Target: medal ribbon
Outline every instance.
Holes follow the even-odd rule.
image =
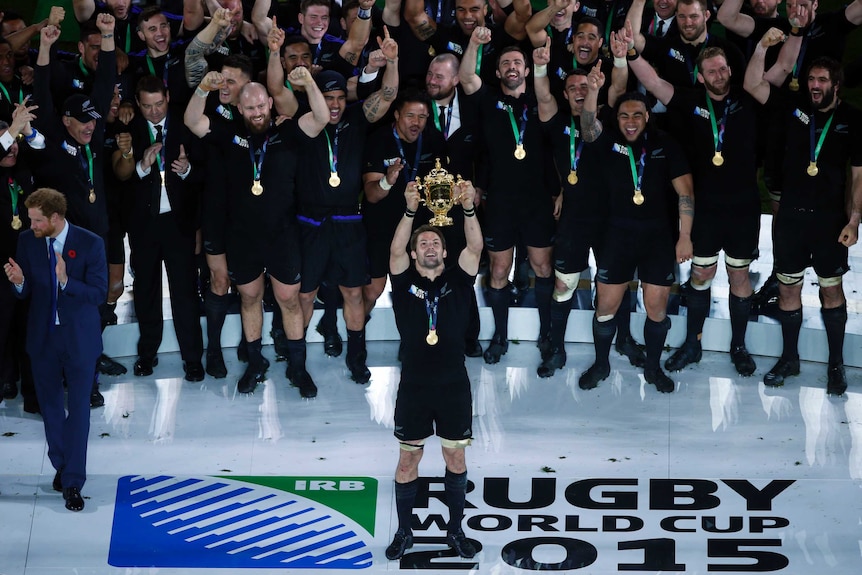
[[[166,57],[162,75],[163,84],[166,88],[168,85],[168,79],[169,57]],[[158,77],[155,71],[154,64],[148,53],[146,56],[146,62],[151,75]]]
[[[483,55],[484,49],[484,45],[481,45],[477,52],[476,66],[475,71],[476,75],[480,75]]]
[[[728,112],[730,108],[730,101],[726,102],[721,121],[718,125],[716,123],[714,110],[711,97],[708,94],[706,98],[710,116],[711,127],[713,135],[715,153],[719,153],[722,151],[723,143],[723,138],[726,126],[726,122],[728,117]]]
[[[334,146],[332,143],[326,129],[323,130],[326,137],[328,149],[328,159],[331,173],[337,173],[337,155],[338,145],[339,129],[336,127],[334,139]]]
[[[85,149],[87,160],[86,159],[87,166],[84,167],[88,170],[89,181],[91,192],[94,188],[93,169],[93,158],[89,143],[85,145]]]
[[[84,65],[82,57],[79,57],[78,62],[78,66],[81,71],[85,77],[89,76],[89,72]]]
[[[691,62],[687,56],[685,59],[692,81],[692,85],[696,85],[697,80],[697,76],[699,71],[698,67],[696,63],[692,66],[692,60]],[[704,42],[702,43],[697,55],[694,60],[695,62],[699,56],[707,46],[709,39],[709,33],[707,33]]]
[[[323,40],[321,37],[321,41],[317,44],[313,58],[313,64],[317,64],[320,58],[322,50],[322,44]]]
[[[514,137],[518,146],[523,146],[523,139],[527,121],[527,112],[528,108],[525,103],[523,107],[523,112],[521,117],[520,126],[516,123],[514,114],[511,106],[506,106],[507,112],[508,112]]]
[[[433,102],[431,106],[434,118],[434,122],[437,129],[442,133],[443,133],[444,139],[448,140],[448,137],[451,124],[452,112],[454,101],[454,97],[446,111],[446,129],[444,131],[440,123],[439,112],[439,106]]]
[[[644,135],[644,141],[640,158],[636,166],[634,158],[634,152],[631,145],[627,144],[627,148],[633,183],[636,191],[642,190],[641,186],[645,164],[646,152],[646,135]]]
[[[18,204],[19,196],[23,194],[23,190],[11,176],[8,179],[8,188],[10,193],[12,206],[12,217],[18,216]]]
[[[19,86],[19,96],[17,102],[12,100],[5,86],[0,81],[0,88],[8,101],[12,103],[18,103],[20,104],[23,100],[23,89]]]
[[[259,161],[255,161],[255,152],[252,145],[249,146],[249,152],[253,167],[253,178],[255,182],[259,182],[261,178],[261,173],[269,138],[267,135],[260,150],[260,157]]]
[[[798,80],[799,72],[802,66],[803,60],[805,56],[806,51],[809,37],[809,33],[806,33],[802,38],[801,46],[799,52],[796,62],[792,71],[792,80],[795,80],[798,85]]]
[[[125,51],[127,55],[130,51],[131,43],[131,34],[132,34],[130,21],[127,21],[125,39]]]
[[[425,297],[426,312],[428,316],[429,332],[435,332],[437,323],[438,313],[439,294],[434,295],[433,302],[426,292]]]
[[[571,163],[571,170],[576,172],[584,143],[583,140],[577,143],[577,132],[575,126],[574,117],[571,122],[569,137],[569,147]]]
[[[408,182],[414,180],[417,174],[421,158],[422,142],[422,134],[420,133],[417,143],[417,147],[414,164],[410,165],[406,159],[401,140],[397,133],[397,130],[393,126],[393,133],[402,161],[404,161],[407,169],[410,173],[410,175],[407,179]]]
[[[611,27],[613,23],[613,18],[616,11],[616,1],[614,0],[611,5],[606,16],[607,20],[605,27],[603,47],[606,47],[610,45],[610,37]]]
[[[815,147],[815,137],[816,133],[815,122],[815,117],[812,113],[809,126],[810,130],[810,152],[811,162],[816,164],[818,158],[823,144],[832,122],[835,112],[833,111],[823,128],[823,129]]]

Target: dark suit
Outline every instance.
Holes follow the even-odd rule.
[[[163,330],[161,265],[164,260],[170,287],[170,296],[175,330],[183,361],[200,363],[203,350],[194,258],[195,233],[198,226],[198,207],[199,185],[205,174],[204,163],[196,153],[198,144],[186,127],[180,114],[169,113],[164,122],[166,128],[163,149],[167,196],[170,204],[170,210],[160,214],[161,179],[158,162],[151,165],[149,174],[141,178],[136,169],[130,181],[130,191],[134,196],[129,228],[129,236],[132,266],[134,270],[134,303],[140,331],[138,356],[150,358],[155,356],[161,343]],[[152,142],[150,123],[138,115],[130,126],[137,165]],[[185,180],[171,170],[171,163],[179,157],[181,144],[190,160],[191,171]]]
[[[105,300],[107,289],[107,268],[103,240],[95,234],[65,222],[69,229],[62,252],[68,278],[65,289],[58,290],[57,303],[58,325],[51,316],[52,285],[48,252],[48,240],[36,237],[30,229],[19,235],[16,259],[24,274],[24,285],[18,297],[32,299],[28,320],[26,348],[31,360],[37,395],[43,418],[51,463],[58,470],[62,470],[62,483],[64,488],[74,487],[81,488],[86,480],[86,457],[90,418],[89,399],[97,360],[102,351],[99,305]],[[64,408],[64,379],[68,390],[68,417]]]

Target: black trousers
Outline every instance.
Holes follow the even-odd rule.
[[[139,217],[132,225],[129,235],[134,278],[133,291],[135,311],[138,319],[140,334],[137,353],[142,357],[155,357],[162,340],[163,323],[162,302],[163,297],[162,276],[162,261],[166,269],[175,331],[183,361],[200,362],[203,349],[199,307],[196,291],[194,256],[195,239],[194,232],[182,231],[173,213],[169,212],[156,216]]]

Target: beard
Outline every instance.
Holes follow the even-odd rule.
[[[809,94],[809,98],[811,98],[811,103],[815,110],[821,110],[828,107],[832,104],[835,99],[835,91],[834,87],[827,90],[821,92],[821,100],[818,104],[814,101],[811,94]]]
[[[266,114],[260,123],[253,122],[250,118],[244,117],[245,124],[250,133],[254,135],[261,135],[267,132],[270,126],[271,122],[271,114]]]

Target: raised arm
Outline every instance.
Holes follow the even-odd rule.
[[[782,86],[788,75],[793,73],[798,61],[803,39],[811,22],[812,13],[807,6],[797,5],[791,20],[791,35],[784,38],[784,44],[781,48],[775,64],[765,72],[764,79],[774,86]],[[797,75],[802,71],[797,71]]]
[[[203,0],[184,0],[183,7],[183,21],[182,28],[188,30],[196,30],[202,26],[205,19],[205,9]],[[216,10],[212,10],[211,13],[215,11]]]
[[[423,41],[428,39],[436,33],[437,27],[433,19],[429,18],[424,10],[424,0],[403,0],[404,6],[404,20],[411,29],[416,37]]]
[[[272,19],[270,19],[268,15],[271,5],[271,0],[255,0],[251,15],[251,21],[261,38],[268,36],[272,28],[277,27],[277,23]]]
[[[525,25],[525,29],[530,41],[534,48],[543,46],[548,35],[546,30],[549,25],[555,13],[566,9],[571,0],[548,0],[548,6],[542,10],[533,13]]]
[[[400,26],[401,22],[400,14],[401,10],[401,0],[385,0],[382,17],[384,24],[395,27]]]
[[[530,0],[514,0],[512,3],[514,9],[512,13],[508,15],[504,23],[504,31],[513,38],[519,41],[525,39],[527,35],[525,26],[532,16],[532,8]]]
[[[391,275],[398,275],[405,272],[410,264],[410,256],[407,250],[412,231],[414,217],[419,205],[420,195],[415,181],[410,181],[407,185],[404,194],[406,205],[405,211],[397,225],[390,247],[389,267]]]
[[[547,66],[550,60],[550,54],[551,38],[546,35],[546,41],[543,47],[535,48],[533,52],[533,59],[534,71],[533,75],[534,87],[538,104],[539,119],[543,122],[547,122],[556,115],[558,108],[556,100],[552,94],[550,88],[550,84],[547,74]]]
[[[771,89],[770,84],[764,77],[765,71],[765,57],[767,49],[784,40],[784,33],[777,28],[770,28],[757,45],[753,53],[746,69],[743,87],[753,98],[762,104],[766,102],[769,98]]]
[[[277,113],[291,118],[298,112],[299,104],[293,90],[285,85],[285,79],[283,63],[281,58],[282,48],[285,38],[285,32],[277,26],[277,19],[273,16],[273,24],[267,37],[267,45],[269,52],[266,79],[268,91],[273,99]]]
[[[855,0],[845,8],[845,18],[851,23],[858,26],[862,23],[862,0]]]
[[[588,90],[586,95],[581,113],[581,134],[585,142],[592,142],[598,139],[602,132],[603,128],[601,122],[597,119],[598,101],[598,93],[604,84],[605,78],[601,70],[601,60],[599,60],[592,69],[587,77],[587,84]]]
[[[201,139],[203,137],[210,132],[210,120],[204,113],[207,99],[209,92],[220,89],[225,81],[220,72],[211,71],[206,74],[200,84],[196,89],[186,108],[184,115],[184,122],[191,132]]]
[[[607,97],[608,105],[614,107],[618,98],[626,93],[628,87],[629,69],[628,63],[629,55],[633,54],[633,58],[638,58],[638,52],[634,50],[628,22],[626,22],[624,28],[617,32],[612,32],[609,41],[611,52],[614,58],[614,65],[611,76],[611,84],[609,87]]]
[[[347,40],[342,45],[339,50],[339,55],[346,61],[353,66],[357,64],[362,51],[369,39],[371,30],[371,10],[374,5],[374,0],[360,0],[359,5],[358,16],[350,27]]]
[[[662,79],[650,64],[636,52],[635,58],[627,63],[632,71],[644,87],[650,92],[661,102],[666,105],[672,98],[674,94],[674,89],[673,85]],[[632,33],[630,22],[626,21],[624,29],[616,37],[612,32],[611,45],[614,56],[615,73],[621,61],[625,62],[627,47],[632,41]]]
[[[483,246],[483,238],[481,229],[475,214],[475,205],[476,191],[471,181],[463,181],[457,185],[464,214],[464,229],[466,245],[459,256],[459,266],[467,273],[471,275],[477,275]]]
[[[755,19],[749,15],[741,13],[744,0],[724,0],[719,9],[717,15],[718,21],[727,29],[742,37],[747,38],[755,31]]]
[[[220,8],[214,13],[207,26],[193,38],[186,50],[185,59],[185,76],[187,84],[190,88],[198,85],[202,77],[206,74],[208,66],[205,56],[213,53],[224,41],[231,31],[230,11],[224,8]]]
[[[484,45],[491,41],[491,32],[489,28],[481,26],[477,26],[472,33],[467,47],[462,58],[459,73],[459,81],[466,94],[470,95],[478,91],[482,86],[482,81],[480,76],[476,72],[476,67],[478,54],[478,50]]]
[[[626,19],[627,25],[630,25],[633,32],[634,48],[639,52],[643,51],[646,41],[644,36],[641,31],[642,25],[643,12],[645,4],[645,0],[633,0],[632,4],[627,14]]]
[[[95,0],[73,0],[73,9],[76,21],[80,23],[86,22],[88,20],[92,17],[95,11]]]
[[[311,111],[304,114],[299,118],[298,123],[299,128],[307,135],[312,138],[316,137],[323,131],[329,121],[329,110],[325,100],[320,90],[316,84],[309,70],[304,67],[300,66],[291,71],[288,78],[292,85],[303,87],[307,94]]]
[[[60,6],[52,6],[48,17],[39,22],[26,27],[5,37],[5,40],[9,42],[12,52],[16,52],[24,46],[29,45],[32,38],[38,34],[46,26],[51,25],[59,27],[65,16],[65,9]]]
[[[363,103],[363,112],[369,123],[373,123],[381,119],[388,111],[397,94],[399,85],[398,62],[398,44],[391,38],[388,28],[384,26],[384,38],[377,37],[378,44],[386,59],[387,64],[383,75],[381,88],[369,96]]]

